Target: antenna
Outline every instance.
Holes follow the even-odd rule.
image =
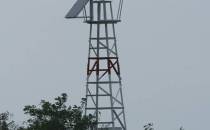
[[[92,114],[96,119],[96,126],[94,130],[127,130],[126,123],[122,90],[122,85],[120,68],[116,38],[115,25],[121,21],[121,15],[123,0],[78,0],[73,6],[66,16],[66,18],[85,18],[84,22],[90,25],[89,44],[89,48],[87,68],[86,94],[86,98],[84,106],[85,108],[85,115]],[[79,14],[84,10],[83,16],[80,17]]]

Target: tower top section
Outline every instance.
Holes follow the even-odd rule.
[[[65,17],[65,18],[69,19],[76,18],[83,18],[84,20],[84,22],[92,24],[97,23],[116,23],[121,21],[121,14],[122,10],[123,0],[77,0],[73,6],[70,10]]]

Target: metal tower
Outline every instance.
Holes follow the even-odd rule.
[[[85,114],[91,114],[95,116],[97,125],[95,130],[127,130],[125,116],[123,99],[121,78],[120,73],[120,68],[116,42],[115,25],[122,20],[120,20],[123,1],[119,0],[117,3],[117,7],[115,7],[116,1],[108,0],[78,0],[66,16],[66,18],[84,18],[84,22],[90,24],[89,47],[87,70],[86,100]],[[79,17],[79,15],[83,10],[83,15]]]

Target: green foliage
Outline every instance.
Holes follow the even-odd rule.
[[[6,122],[8,119],[8,112],[4,113],[1,113],[0,116],[0,130],[8,130],[8,127]]]
[[[144,126],[144,130],[154,130],[153,125],[153,123],[149,123]]]
[[[14,121],[10,121],[9,119],[11,115],[9,112],[3,112],[5,113],[1,113],[0,116],[0,130],[15,130],[16,126],[14,123]]]
[[[82,115],[82,108],[75,105],[76,106],[68,106],[66,105],[67,99],[67,94],[63,93],[62,95],[56,98],[54,103],[49,102],[44,100],[41,100],[41,102],[39,106],[31,105],[25,106],[24,110],[25,114],[29,115],[30,117],[27,121],[28,126],[26,127],[28,128],[20,128],[17,130],[66,130],[72,128],[70,129],[77,130],[88,130],[86,129],[95,125],[94,117],[90,115],[86,116]]]

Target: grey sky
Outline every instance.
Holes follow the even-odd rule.
[[[123,12],[123,22],[117,25],[118,46],[122,73],[128,126],[128,130],[141,130],[143,125],[148,122],[154,122],[156,130],[177,130],[182,124],[187,130],[210,129],[209,123],[210,119],[210,68],[209,53],[210,43],[210,12],[210,0],[137,0],[125,1]],[[64,92],[69,93],[71,104],[78,104],[80,100],[85,94],[85,89],[86,67],[88,48],[88,33],[89,26],[83,23],[79,20],[65,20],[64,17],[75,1],[69,0],[0,0],[0,91],[0,111],[4,111],[8,110],[14,114],[14,119],[20,122],[24,120],[22,109],[24,105],[33,104],[38,104],[41,99],[47,99],[51,100],[56,96]]]

